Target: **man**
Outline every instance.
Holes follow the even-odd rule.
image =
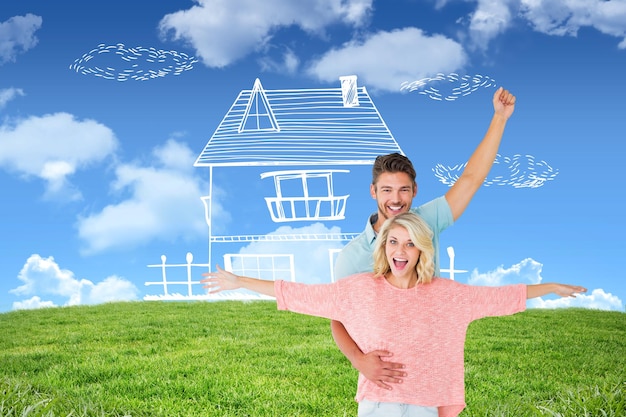
[[[501,86],[493,96],[494,113],[485,136],[469,159],[463,173],[446,194],[412,210],[412,199],[417,195],[416,173],[409,159],[398,153],[377,157],[372,170],[373,175],[370,193],[377,203],[377,212],[369,218],[364,231],[344,247],[338,256],[334,268],[334,275],[336,279],[363,272],[371,272],[373,263],[372,255],[376,234],[386,219],[410,210],[420,215],[429,225],[433,231],[433,243],[435,251],[435,275],[439,277],[439,233],[452,224],[461,216],[476,192],[483,183],[495,160],[506,124],[514,110],[516,98]],[[356,369],[381,388],[392,389],[390,384],[399,383],[406,374],[402,370],[403,364],[383,360],[392,356],[392,352],[381,350],[362,352],[339,321],[331,321],[331,328],[335,342],[342,352]]]

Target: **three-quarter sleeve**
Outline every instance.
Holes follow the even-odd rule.
[[[341,305],[338,301],[341,297],[338,296],[342,286],[339,282],[328,284],[307,284],[290,282],[278,280],[274,284],[278,310],[286,310],[303,314],[327,318],[335,320],[339,320],[341,316]]]
[[[525,284],[514,284],[495,287],[483,286],[473,286],[469,287],[469,301],[473,307],[472,310],[473,320],[484,317],[488,317],[510,315],[526,310],[527,289]]]

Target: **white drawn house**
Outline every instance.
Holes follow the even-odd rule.
[[[248,234],[243,232],[226,235],[214,235],[212,224],[214,171],[228,167],[267,169],[256,180],[273,182],[274,194],[266,196],[264,201],[246,201],[267,210],[272,221],[278,224],[287,224],[301,222],[331,222],[344,219],[350,194],[335,194],[335,185],[349,178],[349,166],[372,165],[377,156],[394,152],[404,154],[378,111],[365,87],[357,85],[357,76],[340,77],[338,87],[311,89],[264,89],[258,78],[251,88],[241,91],[194,163],[195,167],[208,169],[209,181],[208,195],[202,197],[208,229],[208,263],[195,265],[209,266],[222,262],[226,268],[237,273],[271,279],[294,279],[294,255],[289,253],[258,255],[243,255],[228,253],[220,260],[212,260],[215,246],[233,243],[287,241],[295,245],[299,242],[322,241],[349,241],[358,233],[320,234]],[[163,270],[163,282],[145,283],[162,285],[167,296],[164,255],[161,266]],[[366,187],[369,181],[369,177],[353,179],[355,186]],[[329,253],[330,267],[329,274],[332,280],[333,253]],[[192,297],[191,276],[186,283]],[[190,269],[192,257],[188,254],[187,265]]]

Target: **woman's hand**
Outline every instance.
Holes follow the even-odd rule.
[[[203,273],[204,278],[200,282],[204,284],[203,287],[209,289],[209,293],[212,294],[223,291],[241,288],[241,284],[238,276],[221,268],[219,265],[216,265],[216,271],[212,272]]]
[[[543,284],[537,284],[527,285],[527,299],[539,297],[552,293],[562,297],[571,297],[575,298],[577,294],[581,294],[587,292],[586,288],[581,286],[556,283],[545,283]]]
[[[576,294],[584,293],[587,292],[587,289],[581,286],[564,284],[556,284],[556,287],[553,292],[557,295],[564,297],[576,297]]]

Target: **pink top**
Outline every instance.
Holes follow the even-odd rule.
[[[373,278],[373,273],[363,273],[350,276],[331,284],[310,285],[276,280],[275,287],[278,309],[328,318],[342,322],[348,332],[364,353],[383,348],[393,353],[393,361],[405,364],[407,375],[402,384],[395,384],[392,390],[381,389],[359,373],[356,401],[366,399],[371,401],[394,402],[438,407],[440,417],[455,417],[465,408],[464,371],[464,344],[468,325],[474,320],[489,316],[509,315],[525,310],[527,293],[524,284],[496,287],[472,286],[447,279],[436,278],[429,284],[422,284],[410,289],[401,289],[394,287],[383,278]]]

